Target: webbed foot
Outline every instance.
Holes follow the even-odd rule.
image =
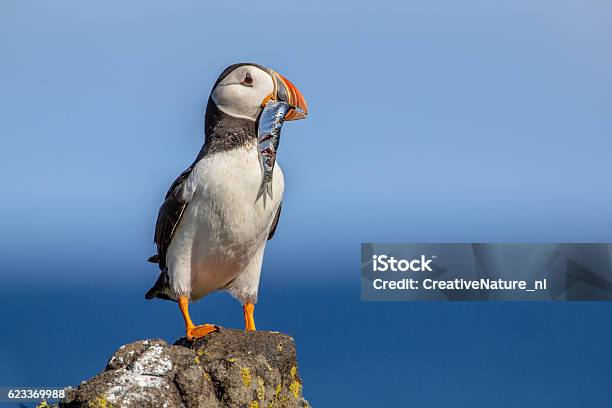
[[[219,326],[211,324],[204,324],[196,326],[186,328],[186,336],[187,340],[192,341],[203,337],[211,333],[219,330]]]

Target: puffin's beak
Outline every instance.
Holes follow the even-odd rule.
[[[304,119],[308,113],[308,109],[306,101],[300,91],[287,79],[274,71],[273,76],[275,84],[275,91],[276,95],[271,99],[276,99],[288,103],[292,108],[285,117],[285,121]]]

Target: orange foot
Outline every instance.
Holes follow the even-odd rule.
[[[190,341],[201,338],[212,332],[219,330],[219,326],[209,324],[197,325],[199,326],[194,325],[189,315],[188,308],[189,301],[188,297],[184,296],[180,296],[178,300],[180,310],[183,316],[185,322],[186,334],[186,338]]]
[[[186,332],[186,336],[187,340],[191,341],[197,339],[199,339],[211,333],[219,330],[219,326],[211,324],[204,324],[200,325],[191,327],[187,327]]]

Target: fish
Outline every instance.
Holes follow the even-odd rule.
[[[273,198],[272,184],[273,172],[276,159],[276,154],[280,140],[281,130],[286,115],[292,107],[288,103],[277,100],[271,100],[265,106],[259,118],[258,129],[258,147],[259,159],[262,171],[262,183],[257,196],[257,200],[263,196],[264,204],[264,208],[266,203],[266,197]]]

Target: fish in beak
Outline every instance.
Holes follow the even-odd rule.
[[[288,80],[279,74],[273,71],[271,74],[274,82],[274,91],[262,103],[263,109],[258,122],[258,145],[259,157],[263,176],[262,183],[257,198],[263,197],[265,208],[266,202],[266,197],[273,198],[272,183],[272,179],[276,156],[277,151],[280,140],[280,135],[282,126],[285,121],[297,120],[306,118],[308,111],[307,103],[299,90]]]

